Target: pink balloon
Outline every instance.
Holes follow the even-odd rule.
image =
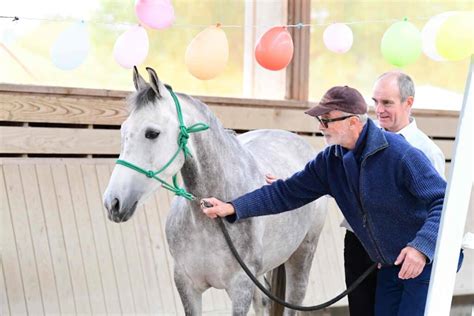
[[[273,70],[274,71],[283,69],[289,64],[293,56],[294,48],[293,42],[290,34],[285,27],[277,26],[279,27],[274,27],[265,32],[261,37],[258,42],[255,49],[255,56],[258,63],[263,67],[269,70]]]
[[[123,67],[129,69],[136,65],[141,64],[147,56],[149,48],[149,43],[148,36],[146,31],[143,27],[139,26],[135,26],[119,36],[114,46],[113,55],[117,63]]]
[[[346,53],[351,47],[353,43],[353,35],[352,31],[346,24],[340,23],[335,23],[328,26],[325,30],[323,34],[323,40],[326,47],[331,51],[338,53]]]
[[[151,28],[156,29],[163,29],[168,27],[172,25],[175,19],[174,9],[172,5],[170,0],[137,0],[135,6],[136,14],[141,23]]]

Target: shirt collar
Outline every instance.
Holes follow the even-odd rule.
[[[412,134],[414,130],[417,130],[417,126],[415,118],[411,117],[409,119],[409,124],[397,132],[397,134],[401,134],[402,135],[406,138],[406,136]]]

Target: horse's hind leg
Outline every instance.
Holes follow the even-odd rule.
[[[309,233],[310,235],[305,238],[299,248],[292,255],[286,263],[284,264],[286,272],[286,301],[293,304],[300,305],[302,304],[308,284],[310,271],[318,239],[318,235]],[[292,315],[296,314],[296,311],[286,308],[285,309],[284,315]]]
[[[254,293],[254,285],[248,276],[243,272],[235,275],[230,285],[226,290],[232,302],[232,315],[236,316],[245,315],[249,312],[250,307]]]
[[[176,267],[174,273],[174,278],[176,286],[180,296],[181,301],[183,305],[186,315],[202,315],[202,292],[194,288],[192,282],[186,274],[182,273]]]

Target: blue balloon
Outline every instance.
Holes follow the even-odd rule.
[[[89,43],[89,39],[86,26],[84,22],[77,22],[68,28],[59,35],[56,41],[53,45],[50,52],[52,61],[55,66],[63,70],[71,70],[76,68],[84,62],[88,55],[90,46]]]

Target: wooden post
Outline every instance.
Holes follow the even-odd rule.
[[[287,68],[286,75],[286,93],[285,98],[292,100],[307,101],[308,97],[309,73],[310,36],[310,27],[292,27],[288,29],[294,41],[294,54],[293,59]],[[288,0],[288,25],[306,24],[310,24],[311,20],[310,18],[311,4],[310,0],[302,0],[298,1],[292,0]]]
[[[310,27],[306,27],[296,28],[292,27],[288,29],[294,41],[294,53],[293,58],[286,70],[286,89],[285,98],[290,100],[307,101],[308,97],[309,71]],[[288,16],[287,20],[289,25],[310,23],[310,13],[311,5],[310,0],[302,0],[300,1],[288,0]],[[277,294],[280,298],[285,298],[285,288],[286,282],[284,265],[273,270],[271,283],[272,287],[272,292]],[[270,312],[271,316],[283,315],[284,307],[272,301],[272,306]]]
[[[454,148],[454,156],[448,181],[448,186],[446,191],[435,254],[426,305],[425,316],[440,315],[448,315],[450,310],[455,283],[458,260],[465,225],[469,210],[469,203],[473,182],[473,170],[472,163],[474,154],[472,149],[473,133],[473,120],[474,90],[473,72],[474,68],[474,55],[471,55],[471,60],[459,122]]]

